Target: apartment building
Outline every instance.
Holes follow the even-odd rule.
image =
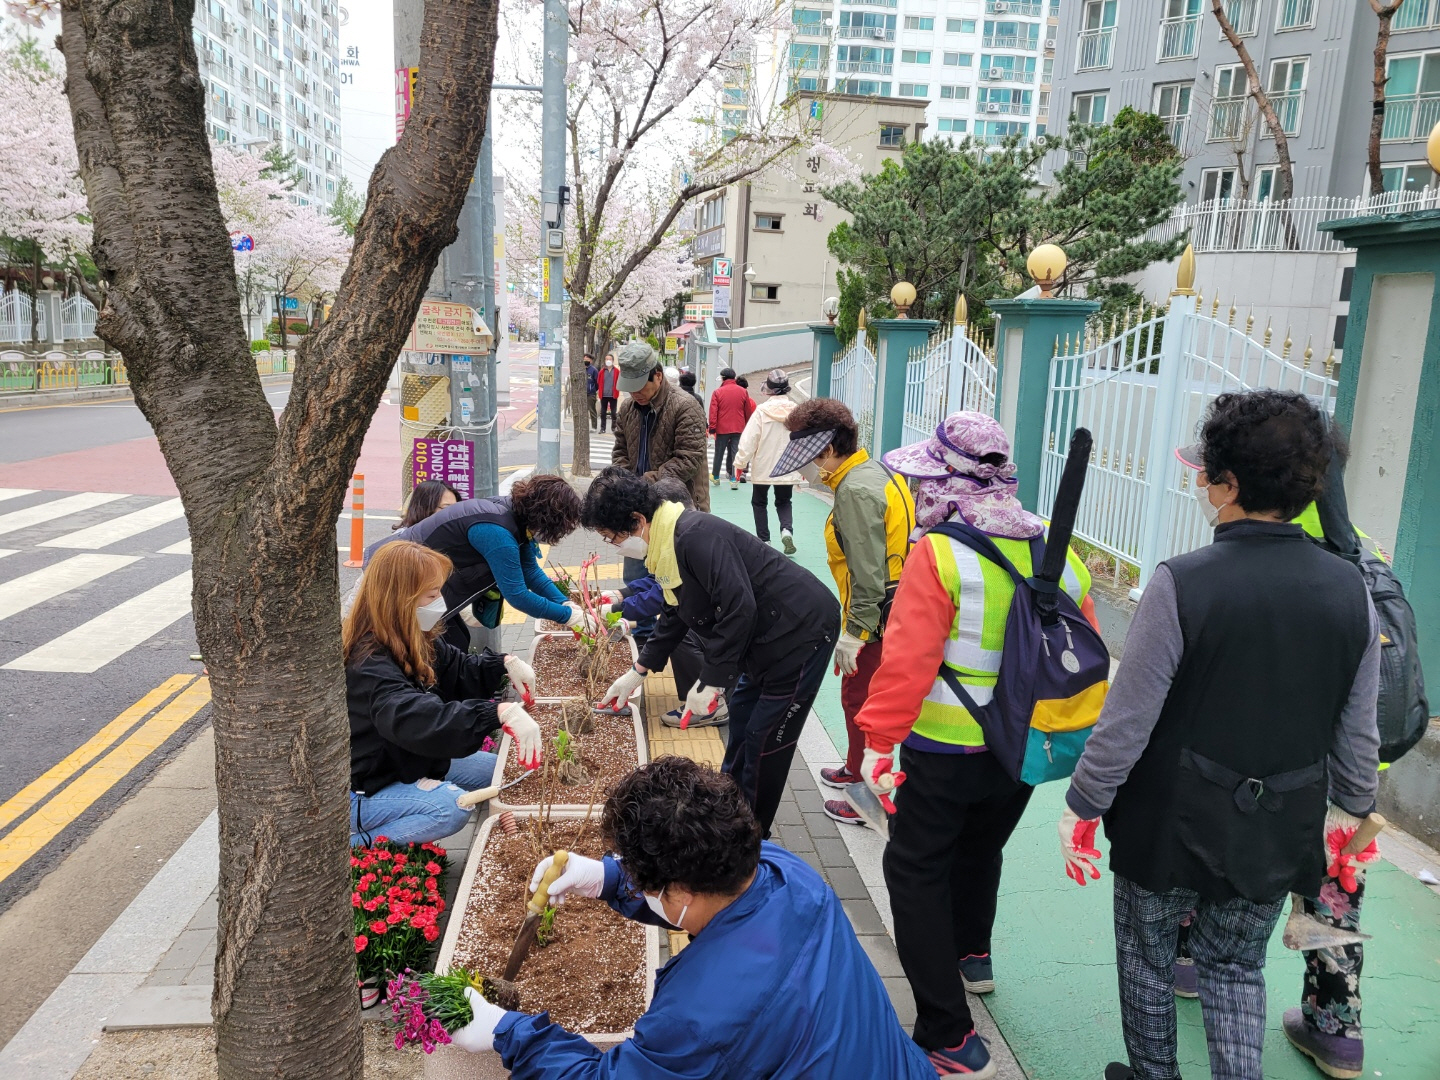
[[[207,95],[206,132],[218,142],[234,144],[260,154],[274,145],[294,155],[299,178],[293,194],[299,202],[328,206],[342,178],[340,105],[339,6],[322,0],[198,0],[192,29],[200,73]]]
[[[1060,0],[793,0],[791,38],[786,55],[790,90],[926,101],[928,136],[995,143],[1016,134],[1029,138],[1045,132]]]
[[[1190,202],[1237,198],[1267,199],[1275,188],[1275,143],[1247,95],[1247,80],[1235,50],[1223,37],[1208,0],[1067,0],[1059,15],[1053,130],[1061,130],[1067,122],[1102,123],[1127,106],[1161,115],[1185,158],[1182,185]],[[1367,3],[1347,0],[1225,0],[1228,18],[1243,38],[1287,136],[1296,196],[1354,197],[1368,191],[1367,152],[1370,125],[1376,18]],[[1436,184],[1436,176],[1425,162],[1425,140],[1440,116],[1440,0],[1405,0],[1393,23],[1387,62],[1387,105],[1381,149],[1386,190],[1416,190]]]
[[[830,230],[847,216],[824,200],[819,190],[841,179],[830,160],[803,150],[759,180],[732,185],[695,204],[691,250],[696,270],[686,321],[699,322],[713,313],[714,261],[726,257],[732,268],[731,326],[739,328],[821,320],[822,299],[836,292],[836,264],[825,246]],[[877,172],[886,158],[899,158],[905,144],[924,135],[928,101],[864,95],[800,93],[796,104],[815,119],[824,142],[847,151],[863,175]]]

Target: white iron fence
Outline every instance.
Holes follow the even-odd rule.
[[[1347,200],[1325,196],[1297,198],[1289,200],[1215,200],[1177,208],[1170,220],[1152,230],[1148,238],[1163,241],[1187,233],[1196,252],[1283,250],[1305,252],[1342,252],[1348,250],[1332,233],[1318,230],[1319,223],[1347,217],[1412,212],[1440,207],[1440,188],[1430,187],[1415,191],[1399,191]]]
[[[61,304],[63,334],[66,341],[83,340],[93,338],[97,315],[97,309],[84,295],[76,294],[65,299]]]
[[[875,427],[876,387],[876,360],[865,341],[865,333],[862,328],[853,344],[842,357],[832,363],[831,378],[831,396],[847,405],[857,422],[859,446],[872,450]]]
[[[1193,496],[1193,474],[1174,457],[1175,449],[1195,440],[1202,416],[1212,399],[1225,392],[1265,387],[1303,392],[1327,412],[1333,412],[1337,382],[1332,376],[1333,360],[1316,361],[1308,345],[1299,361],[1291,359],[1288,338],[1277,353],[1270,348],[1270,331],[1259,342],[1250,337],[1251,323],[1240,329],[1232,321],[1201,313],[1195,296],[1176,296],[1167,310],[1141,316],[1117,336],[1097,343],[1089,337],[1064,346],[1052,360],[1038,505],[1053,505],[1072,430],[1084,425],[1094,436],[1091,464],[1075,530],[1077,536],[1117,559],[1138,567],[1141,588],[1160,561],[1206,543],[1210,534]]]
[[[32,318],[33,304],[30,296],[18,290],[7,290],[0,294],[0,342],[24,343],[32,340]],[[44,305],[40,309],[37,333],[39,342],[48,341],[48,327]]]
[[[996,366],[981,346],[969,337],[964,325],[956,325],[950,332],[936,335],[928,345],[911,349],[907,363],[902,438],[903,444],[929,439],[943,418],[950,413],[964,409],[994,415],[996,395]]]

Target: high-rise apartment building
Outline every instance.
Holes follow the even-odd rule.
[[[1262,200],[1272,197],[1276,172],[1275,143],[1248,94],[1246,76],[1235,49],[1224,39],[1208,0],[1066,0],[1059,21],[1053,130],[1068,121],[1108,122],[1125,106],[1161,115],[1185,158],[1182,185],[1190,202],[1246,198]],[[1354,197],[1368,191],[1367,167],[1377,20],[1368,4],[1336,0],[1226,0],[1227,16],[1246,44],[1287,139],[1296,196]],[[1393,21],[1387,61],[1387,104],[1381,143],[1382,172],[1387,190],[1417,190],[1435,184],[1436,176],[1425,161],[1425,140],[1440,116],[1440,0],[1405,0]]]
[[[339,79],[339,5],[321,0],[198,0],[192,28],[201,77],[207,93],[206,131],[213,139],[262,153],[273,146],[294,155],[298,179],[292,195],[300,202],[328,206],[342,178]]]

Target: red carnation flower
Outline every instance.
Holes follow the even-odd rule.
[[[388,930],[388,924],[383,920],[377,919],[369,924],[369,929],[374,933],[378,935],[382,935]]]
[[[354,947],[357,954],[363,951],[368,945],[368,938],[364,935],[356,935],[354,939]]]
[[[441,866],[432,860],[432,861],[426,863],[425,868],[428,875],[435,876],[441,872]]]

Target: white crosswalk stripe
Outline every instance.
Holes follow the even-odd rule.
[[[85,492],[0,515],[0,535],[52,521],[85,510],[126,498],[125,494]]]
[[[183,517],[183,507],[180,498],[172,498],[125,515],[44,542],[39,546],[75,549],[100,549]]]
[[[2,501],[27,495],[34,494],[36,489],[0,488],[0,501]]]
[[[0,583],[0,621],[31,607],[88,583],[139,560],[140,556],[85,554],[76,556],[34,572]]]
[[[183,540],[160,549],[158,553],[163,554],[192,555],[191,540],[188,536]]]

